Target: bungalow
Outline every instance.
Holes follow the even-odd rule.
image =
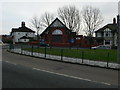
[[[11,35],[13,37],[13,41],[14,45],[16,43],[27,43],[28,42],[35,37],[35,31],[34,31],[30,29],[25,26],[25,22],[22,22],[21,25],[21,27],[17,28],[12,28]]]

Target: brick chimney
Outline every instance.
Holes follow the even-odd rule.
[[[113,18],[113,24],[116,24],[116,20],[117,19]]]
[[[22,20],[21,27],[25,27],[25,22],[23,21]]]

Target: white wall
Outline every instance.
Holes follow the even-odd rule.
[[[32,32],[13,32],[14,37],[13,42],[19,42],[18,38],[19,39],[22,37],[27,35],[27,37],[35,37],[35,34]]]
[[[20,39],[19,42],[29,42],[29,39]]]
[[[114,40],[114,45],[117,46],[117,33],[115,33]]]
[[[102,37],[101,33],[97,33],[97,37]]]

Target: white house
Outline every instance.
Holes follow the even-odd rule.
[[[30,29],[25,26],[25,22],[22,22],[21,25],[21,27],[17,28],[12,28],[11,35],[13,38],[13,43],[16,44],[14,43],[18,43],[22,42],[23,43],[28,42],[32,39],[35,38],[35,31],[34,31]]]
[[[108,24],[96,31],[95,34],[97,38],[103,38],[103,43],[102,41],[103,45],[106,45],[117,46],[117,25],[115,17],[113,20],[113,23]]]

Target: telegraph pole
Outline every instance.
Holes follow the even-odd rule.
[[[118,40],[117,53],[117,58],[119,65],[120,63],[120,15],[117,16],[117,22],[118,28],[117,32],[118,30],[118,34],[117,37],[118,35]]]
[[[118,55],[117,53],[118,61],[119,65],[120,63],[120,0],[118,3],[118,14],[117,19],[118,31],[118,49],[117,47],[118,53],[117,51]],[[119,84],[120,84],[120,83],[119,82]]]
[[[117,56],[118,64],[120,64],[120,11],[117,17],[117,21],[118,29],[118,43],[117,52]],[[120,90],[120,81],[118,79],[118,87]],[[120,6],[119,6],[118,11],[120,10]],[[119,4],[120,5],[120,1]],[[119,71],[118,73],[120,73]],[[120,70],[120,67],[119,68]],[[119,77],[118,76],[118,78],[119,78]]]

